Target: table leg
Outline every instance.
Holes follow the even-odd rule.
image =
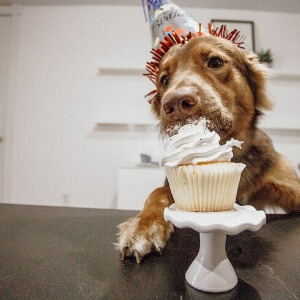
[[[215,231],[216,232],[204,233],[200,233],[200,249],[198,254],[190,266],[185,275],[187,282],[192,286],[197,289],[209,292],[224,292],[230,290],[236,286],[237,282],[237,276],[230,262],[227,257],[225,248],[226,234],[221,232]]]

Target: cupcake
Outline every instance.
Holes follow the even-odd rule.
[[[196,124],[186,124],[179,129],[178,133],[168,138],[164,144],[164,152],[161,160],[161,164],[165,170],[174,200],[178,209],[188,211],[208,212],[217,211],[223,211],[232,209],[234,205],[241,174],[245,166],[244,164],[230,162],[233,155],[232,150],[234,146],[241,148],[242,142],[232,139],[225,144],[220,146],[220,136],[214,131],[210,131],[207,127],[207,121],[203,118]]]

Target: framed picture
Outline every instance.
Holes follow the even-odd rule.
[[[255,52],[255,48],[254,29],[254,23],[251,21],[228,20],[227,20],[213,19],[211,21],[214,25],[214,29],[220,28],[222,25],[226,25],[226,27],[228,31],[229,32],[235,29],[239,30],[241,36],[245,36],[245,45],[244,43],[245,50]]]

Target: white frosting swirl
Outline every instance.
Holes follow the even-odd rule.
[[[220,146],[219,142],[221,137],[214,131],[210,132],[207,128],[205,119],[201,119],[198,124],[187,124],[181,127],[178,131],[178,133],[167,139],[164,144],[164,153],[161,159],[161,165],[174,166],[189,164],[195,165],[201,163],[219,161],[230,161],[233,156],[232,150],[233,146],[241,147],[242,142],[232,139],[224,145]]]

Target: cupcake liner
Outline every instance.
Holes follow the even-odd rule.
[[[222,211],[231,209],[235,203],[237,191],[240,179],[241,173],[246,165],[241,163],[223,162],[217,162],[195,165],[186,165],[174,167],[164,166],[174,200],[178,209],[190,211],[199,211],[203,212],[214,211]]]

